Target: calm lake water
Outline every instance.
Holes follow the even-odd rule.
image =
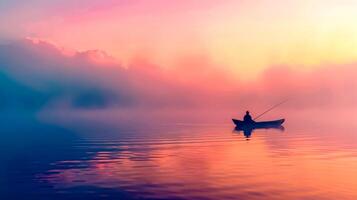
[[[349,126],[345,123],[302,121],[287,120],[284,131],[275,129],[263,130],[255,130],[248,139],[243,133],[234,131],[231,123],[171,123],[145,127],[139,127],[123,130],[113,127],[73,129],[52,125],[34,120],[4,121],[2,131],[0,190],[1,199],[131,199],[285,199],[357,199],[357,130],[355,125]]]

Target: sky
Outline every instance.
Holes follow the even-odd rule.
[[[31,143],[29,147],[43,147],[42,143],[33,143],[54,134],[63,133],[63,129],[55,130],[40,123],[32,125],[32,118],[80,133],[83,129],[86,134],[96,132],[100,138],[106,133],[120,134],[122,129],[139,127],[144,132],[150,125],[155,131],[170,124],[190,127],[197,122],[210,129],[219,123],[231,124],[231,118],[243,118],[245,111],[249,110],[253,118],[282,101],[288,101],[260,118],[261,121],[286,118],[287,128],[294,128],[300,133],[310,133],[325,134],[352,141],[343,131],[355,129],[357,111],[357,0],[57,0],[0,0],[0,130],[14,138],[15,143],[3,141],[12,148],[29,149],[21,144]],[[226,149],[220,149],[237,159],[241,155]],[[343,129],[328,129],[336,124],[343,125]],[[308,137],[296,146],[313,140]],[[261,155],[260,146],[255,146],[257,154]],[[95,170],[90,173],[101,181]],[[324,121],[323,125],[315,123],[316,119]],[[207,156],[216,159],[215,154],[211,153]],[[305,168],[314,171],[321,168]],[[333,180],[330,175],[325,181]],[[251,159],[258,157],[252,153]],[[105,167],[113,168],[110,163]],[[308,127],[314,127],[312,132]],[[296,157],[297,162],[302,158]]]
[[[235,106],[252,107],[259,105],[265,108],[292,95],[296,101],[289,105],[295,108],[341,106],[356,106],[356,96],[353,91],[357,88],[356,74],[357,58],[357,31],[356,18],[357,2],[350,0],[306,0],[275,1],[259,0],[255,1],[239,0],[182,0],[178,1],[154,0],[79,0],[75,1],[51,0],[0,0],[0,81],[2,85],[0,108],[17,108],[35,110],[41,108],[60,108],[95,109],[112,107],[121,108],[133,107],[138,108],[187,108],[201,106],[216,108]]]
[[[223,2],[215,0],[183,0],[177,1],[155,0],[82,0],[73,1],[59,0],[50,1],[42,0],[0,0],[0,38],[3,42],[16,39],[29,37],[45,40],[67,49],[78,50],[85,50],[98,49],[106,52],[128,67],[135,59],[140,58],[164,68],[173,68],[180,64],[182,60],[194,57],[203,57],[242,78],[250,79],[255,77],[273,65],[288,65],[298,68],[310,70],[319,67],[323,64],[345,64],[354,62],[357,58],[357,26],[355,25],[357,2],[352,0],[277,0],[273,2],[265,0],[254,1],[238,0],[227,0]]]

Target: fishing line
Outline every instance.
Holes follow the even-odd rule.
[[[268,112],[281,105],[288,101],[290,99],[287,99],[275,105],[264,112],[259,115],[252,120],[255,120],[259,118]]]

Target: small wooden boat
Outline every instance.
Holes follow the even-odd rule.
[[[232,119],[233,122],[236,126],[236,128],[243,129],[247,129],[264,128],[274,128],[279,127],[284,123],[285,119],[281,119],[272,121],[252,122],[247,122],[235,119]]]

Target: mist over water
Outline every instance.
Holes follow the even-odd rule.
[[[357,32],[356,19],[357,1],[345,0],[316,0],[312,1],[290,0],[261,1],[233,0],[66,0],[0,0],[0,200],[96,200],[100,199],[183,200],[261,199],[276,200],[328,200],[357,199]],[[278,106],[257,120],[271,122],[253,123],[247,114],[244,123],[239,121],[248,109],[254,119],[274,105]]]
[[[293,70],[287,66],[269,68],[259,77],[248,82],[242,82],[210,64],[185,66],[181,69],[166,70],[141,61],[127,69],[109,61],[104,53],[97,51],[77,52],[70,56],[64,54],[61,50],[46,42],[26,40],[13,44],[0,46],[0,63],[3,67],[0,72],[0,151],[0,198],[6,199],[105,199],[356,199],[357,141],[356,132],[357,124],[355,64],[323,67],[309,72]],[[245,111],[249,109],[254,117],[287,98],[287,102],[263,116],[258,120],[271,120],[285,118],[284,129],[260,129],[248,134],[234,130],[232,118],[242,118]],[[201,70],[193,71],[188,70],[198,65]]]
[[[181,113],[170,112],[157,114],[147,113],[138,119],[135,114],[129,115],[92,113],[93,118],[85,118],[81,114],[46,116],[16,118],[2,117],[2,121],[11,120],[12,124],[6,122],[1,125],[2,131],[2,168],[1,195],[9,199],[75,199],[79,197],[89,199],[111,199],[115,198],[132,199],[353,199],[357,198],[356,187],[357,161],[356,112],[352,110],[346,111],[325,111],[320,113],[315,111],[293,112],[283,109],[278,109],[261,118],[267,120],[278,116],[286,118],[285,131],[272,129],[255,130],[248,139],[243,133],[235,131],[230,119],[221,117],[227,113],[214,112],[196,113],[202,119]],[[241,113],[236,113],[234,117],[239,118]],[[91,116],[87,111],[84,116]]]

